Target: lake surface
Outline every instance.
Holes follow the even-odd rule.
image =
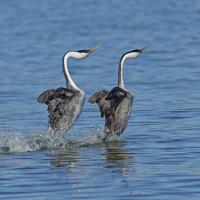
[[[171,0],[161,1],[136,0],[132,1],[94,1],[90,0],[80,1],[65,0],[51,1],[36,1],[15,0],[0,2],[0,147],[0,199],[26,200],[83,199],[99,199],[172,200],[200,200],[200,61],[199,57],[200,41],[200,1],[175,1]],[[81,115],[65,138],[51,136],[46,132],[47,124],[47,107],[36,102],[37,96],[46,89],[66,86],[61,66],[63,53],[69,50],[88,49],[98,44],[103,46],[84,60],[70,60],[69,69],[78,86],[86,92],[87,98],[96,91],[104,88],[111,89],[115,86],[117,78],[117,67],[121,55],[127,51],[150,45],[144,54],[134,60],[127,60],[124,67],[125,84],[128,89],[134,92],[135,96],[132,115],[129,121],[129,125],[120,139],[106,143],[102,142],[104,121],[100,116],[98,107],[86,102]]]

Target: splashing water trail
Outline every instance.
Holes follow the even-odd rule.
[[[96,128],[84,134],[77,130],[73,130],[71,131],[65,135],[61,134],[56,134],[51,131],[48,131],[34,134],[30,135],[26,135],[22,133],[14,131],[12,131],[8,133],[0,138],[0,153],[16,153],[33,151],[44,150],[59,148],[67,148],[72,146],[75,147],[81,147],[95,145],[99,144],[103,145],[105,144],[105,136],[102,128]],[[110,137],[106,142],[113,141],[117,141],[120,139],[115,137]]]
[[[59,135],[51,135],[51,133],[47,132],[34,134],[32,135],[26,135],[19,132],[11,132],[5,136],[1,137],[0,148],[0,152],[2,153],[9,152],[24,152],[41,150],[55,147],[59,144],[61,144],[63,139],[64,138]]]

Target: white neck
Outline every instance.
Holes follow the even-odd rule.
[[[118,87],[119,87],[123,89],[125,89],[123,78],[123,68],[124,62],[127,58],[126,53],[123,57],[122,55],[119,65],[118,70]]]
[[[66,83],[69,89],[71,89],[80,90],[71,77],[70,73],[69,73],[67,64],[68,62],[68,58],[72,57],[76,57],[74,56],[78,53],[76,52],[68,52],[64,55],[63,60],[63,71],[66,81]]]
[[[118,69],[118,87],[123,88],[121,89],[125,89],[123,78],[123,67],[124,63],[127,58],[135,58],[139,56],[139,52],[128,52],[126,53],[121,57]]]

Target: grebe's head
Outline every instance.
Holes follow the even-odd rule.
[[[96,47],[86,50],[81,50],[68,52],[70,53],[70,57],[76,58],[77,59],[81,59],[86,57],[98,48],[101,46],[99,45],[96,46]]]
[[[133,50],[125,53],[122,57],[126,58],[124,59],[129,58],[135,58],[142,54],[144,51],[148,46],[143,47],[145,48],[137,49]]]

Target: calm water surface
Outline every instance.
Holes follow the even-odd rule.
[[[200,92],[200,61],[199,57],[200,41],[200,1],[179,1],[167,0],[162,2],[157,0],[151,1],[146,0],[122,1],[94,1],[90,0],[82,1],[38,1],[13,0],[0,2],[0,147],[0,199],[27,199],[49,200],[60,199],[99,199],[176,200],[200,200],[200,194]],[[85,103],[82,114],[70,132],[66,134],[66,138],[52,137],[45,132],[47,125],[47,106],[36,103],[36,98],[41,91],[65,85],[61,64],[61,59],[65,51],[91,48],[99,43],[103,46],[86,59],[78,61],[71,60],[69,66],[73,77],[81,88],[86,91],[87,98],[97,90],[105,88],[110,89],[115,85],[117,77],[117,66],[121,55],[126,51],[150,45],[147,51],[136,60],[129,60],[125,63],[124,72],[126,87],[135,92],[134,109],[127,128],[123,135],[118,141],[103,143],[101,139],[104,120],[100,118],[97,106]]]

